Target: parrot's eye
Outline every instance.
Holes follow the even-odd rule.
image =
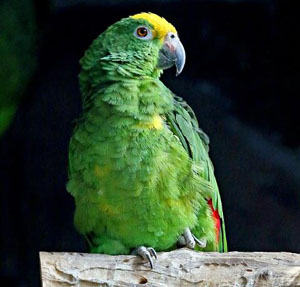
[[[152,39],[152,33],[147,27],[141,26],[139,27],[135,30],[134,34],[137,38],[146,40],[151,39]]]
[[[141,37],[146,37],[148,33],[147,29],[145,27],[141,27],[137,29],[137,35]]]

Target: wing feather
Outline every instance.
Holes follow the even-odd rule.
[[[205,166],[204,170],[201,174],[202,178],[208,181],[209,184],[212,188],[212,200],[213,208],[218,211],[221,221],[221,227],[218,248],[220,252],[227,252],[227,242],[226,238],[224,217],[223,212],[221,199],[218,186],[215,178],[213,165],[209,157],[208,150],[209,152],[209,138],[199,127],[198,122],[194,113],[190,106],[184,101],[180,97],[174,96],[174,110],[166,115],[167,124],[168,124],[171,130],[178,138],[192,159],[196,162],[201,162]]]

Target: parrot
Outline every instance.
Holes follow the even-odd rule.
[[[92,253],[116,255],[121,254],[134,254],[143,258],[152,268],[158,251],[169,251],[181,247],[202,251],[227,252],[227,244],[221,198],[214,172],[214,168],[209,156],[209,138],[199,127],[196,117],[191,107],[181,98],[171,92],[159,78],[164,70],[175,66],[177,76],[181,73],[185,64],[186,54],[175,27],[164,18],[149,12],[143,12],[122,19],[109,27],[95,39],[80,60],[81,70],[79,76],[79,82],[82,99],[82,112],[75,122],[69,146],[69,177],[66,190],[74,197],[75,204],[74,225],[78,232],[83,235]]]

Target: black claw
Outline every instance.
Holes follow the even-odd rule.
[[[153,261],[150,255],[148,254],[146,254],[146,256],[150,264],[151,269],[153,269]]]
[[[153,248],[149,248],[149,250],[152,256],[156,259],[157,259],[157,253],[156,252]]]

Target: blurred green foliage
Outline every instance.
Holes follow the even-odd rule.
[[[0,2],[0,136],[5,132],[12,120],[21,98],[25,91],[29,81],[33,74],[36,64],[36,26],[34,5],[32,0],[5,0]]]

